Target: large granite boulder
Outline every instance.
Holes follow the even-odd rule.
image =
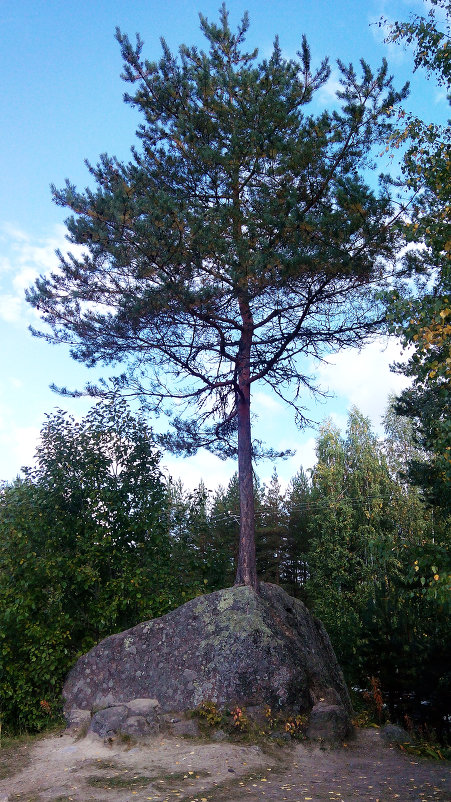
[[[278,586],[262,583],[259,595],[247,586],[238,586],[195,598],[169,614],[107,638],[78,660],[67,679],[63,690],[65,714],[70,722],[72,711],[97,711],[117,706],[116,716],[123,717],[132,700],[153,700],[161,713],[193,709],[206,700],[214,701],[220,708],[239,704],[248,707],[268,704],[274,711],[309,712],[319,704],[331,705],[343,710],[343,720],[349,721],[352,709],[347,689],[328,636],[320,621],[313,617],[302,602],[291,597]]]

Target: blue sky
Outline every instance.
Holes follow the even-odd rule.
[[[72,361],[63,347],[52,347],[31,337],[27,326],[38,321],[23,299],[24,290],[40,274],[56,266],[55,248],[64,246],[64,212],[51,201],[49,184],[63,185],[66,176],[82,188],[89,181],[84,159],[94,162],[103,151],[127,160],[138,119],[136,113],[122,102],[121,55],[113,34],[117,25],[132,37],[138,31],[145,42],[144,53],[150,60],[159,56],[161,35],[175,51],[180,43],[202,44],[197,11],[216,20],[220,0],[169,0],[165,3],[149,0],[23,0],[15,4],[0,0],[0,18],[2,91],[0,95],[1,142],[0,167],[0,479],[12,480],[23,464],[30,464],[44,415],[59,405],[77,416],[84,414],[91,403],[84,399],[70,402],[50,392],[49,383],[83,387],[89,372]],[[412,89],[407,106],[426,119],[441,120],[447,115],[445,96],[421,74],[412,75],[412,58],[400,47],[383,44],[383,33],[377,24],[382,15],[392,21],[426,9],[423,0],[334,0],[273,0],[229,0],[230,22],[235,27],[246,8],[250,14],[249,47],[258,46],[261,55],[268,55],[277,32],[284,55],[294,55],[306,33],[315,63],[328,54],[334,67],[336,58],[356,63],[362,55],[375,68],[386,55],[399,86],[411,79]],[[388,393],[400,391],[405,379],[390,373],[389,364],[399,355],[396,342],[370,344],[360,355],[351,351],[334,357],[334,364],[317,366],[318,380],[335,395],[325,405],[306,399],[312,417],[320,421],[330,414],[342,425],[349,407],[355,403],[378,427]],[[254,407],[260,418],[260,431],[271,446],[298,448],[296,457],[278,464],[279,475],[287,481],[302,464],[309,468],[313,463],[315,430],[297,431],[290,412],[262,388],[255,388]],[[203,476],[211,487],[228,480],[236,466],[221,462],[207,453],[201,453],[186,461],[164,458],[170,472],[192,486]],[[331,103],[337,80],[335,70],[318,100],[319,105]],[[258,471],[264,479],[270,476],[273,465],[263,463]],[[383,156],[379,169],[388,170],[389,162]]]

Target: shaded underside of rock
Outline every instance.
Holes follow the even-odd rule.
[[[309,711],[319,702],[342,706],[349,717],[352,711],[348,692],[329,639],[321,623],[311,615],[303,603],[289,596],[278,586],[262,583],[258,594],[248,587],[238,586],[195,598],[167,615],[138,625],[124,632],[107,637],[78,661],[67,678],[63,692],[66,714],[75,709],[93,711],[142,699],[158,700],[161,712],[189,710],[209,699],[221,707],[237,704],[248,706],[266,704],[275,710]]]

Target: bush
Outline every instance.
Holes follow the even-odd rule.
[[[26,470],[24,479],[0,490],[0,691],[3,725],[11,730],[39,730],[59,714],[62,681],[75,660],[103,637],[147,619],[164,614],[196,594],[197,588],[183,586],[171,559],[171,541],[168,530],[167,490],[159,468],[160,456],[153,443],[151,432],[142,420],[133,418],[124,404],[96,405],[80,424],[60,411],[48,418],[42,430],[36,468]]]

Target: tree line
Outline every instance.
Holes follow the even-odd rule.
[[[76,658],[105,636],[171,610],[196,595],[226,587],[234,583],[239,549],[239,488],[236,474],[227,486],[210,493],[202,482],[192,491],[162,474],[158,449],[145,419],[133,417],[124,402],[96,405],[80,423],[61,411],[48,416],[42,430],[34,468],[25,469],[24,477],[2,488],[0,495],[0,690],[3,724],[12,729],[42,727],[52,710],[58,712],[63,678]],[[451,692],[446,642],[449,636],[449,518],[444,510],[426,505],[423,493],[403,480],[409,461],[418,454],[409,423],[390,410],[386,417],[387,438],[379,443],[361,412],[352,409],[344,437],[329,420],[322,426],[317,441],[317,463],[309,476],[301,469],[283,490],[275,471],[268,485],[262,485],[254,474],[256,519],[257,569],[260,580],[277,583],[302,600],[323,620],[349,683],[364,689],[370,676],[378,676],[394,716],[426,699],[439,724]]]

